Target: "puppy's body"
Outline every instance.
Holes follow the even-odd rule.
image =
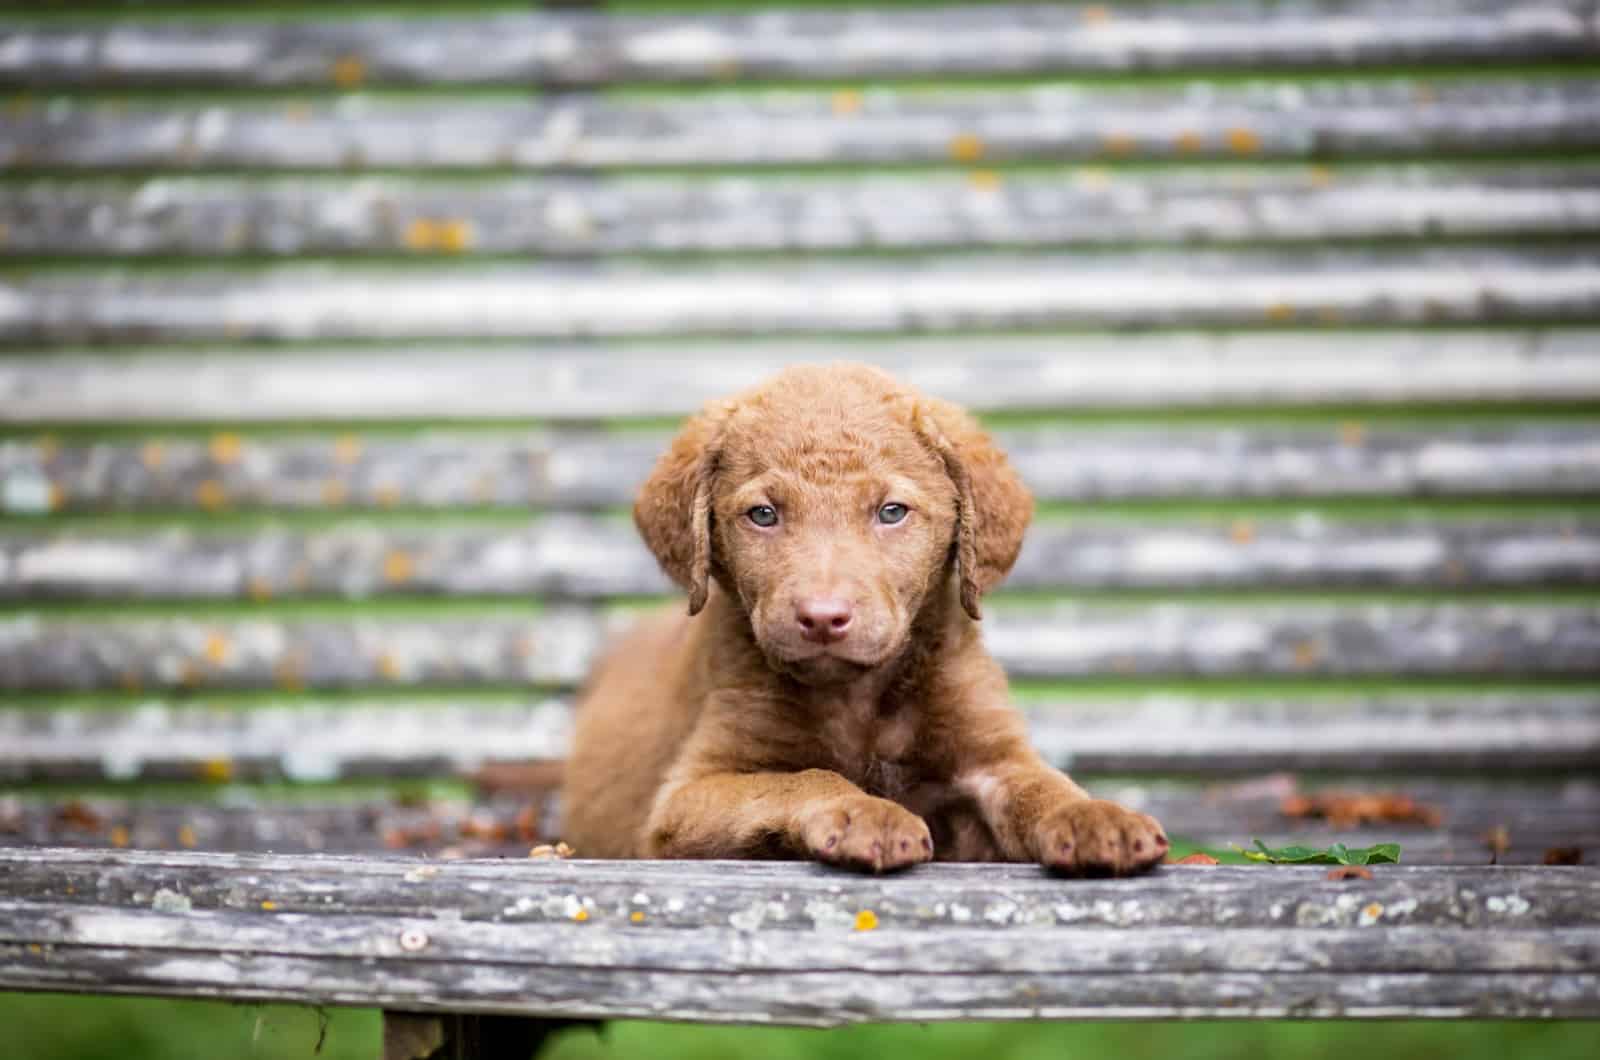
[[[667,571],[690,592],[691,615],[662,615],[642,623],[601,661],[583,698],[563,802],[567,838],[583,857],[807,857],[877,871],[929,860],[1035,860],[1066,871],[1129,872],[1159,861],[1167,842],[1155,820],[1089,796],[1038,758],[1008,700],[1005,676],[980,643],[978,598],[1010,569],[1031,511],[1031,499],[987,437],[956,407],[920,396],[873,369],[842,365],[795,369],[690,421],[645,486],[635,512],[641,531]]]

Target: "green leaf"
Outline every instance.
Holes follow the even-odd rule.
[[[1260,839],[1254,839],[1255,850],[1249,850],[1234,845],[1235,849],[1251,860],[1276,864],[1319,864],[1368,865],[1400,862],[1401,846],[1396,843],[1384,843],[1365,848],[1347,848],[1343,843],[1335,843],[1324,849],[1293,845],[1270,849]]]

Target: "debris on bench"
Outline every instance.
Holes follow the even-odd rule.
[[[560,807],[548,762],[528,767],[496,766],[497,786],[476,794],[323,798],[309,795],[284,798],[239,785],[181,795],[0,796],[0,846],[70,846],[144,849],[375,854],[398,850],[440,857],[519,857],[560,837]],[[1272,845],[1343,843],[1353,848],[1399,840],[1408,865],[1540,864],[1555,849],[1600,850],[1600,784],[1580,779],[1524,780],[1513,771],[1498,779],[1414,777],[1401,782],[1405,796],[1440,812],[1439,824],[1360,824],[1307,820],[1282,812],[1286,800],[1327,790],[1355,790],[1372,784],[1371,774],[1318,774],[1301,782],[1292,774],[1210,782],[1153,777],[1105,776],[1076,772],[1091,792],[1155,815],[1176,838],[1218,852],[1257,836]]]

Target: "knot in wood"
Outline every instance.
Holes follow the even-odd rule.
[[[399,938],[399,944],[402,950],[409,952],[417,952],[427,947],[430,941],[428,935],[419,928],[411,928],[403,931]]]

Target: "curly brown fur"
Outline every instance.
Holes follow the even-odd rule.
[[[640,624],[601,661],[583,698],[564,796],[566,836],[582,857],[798,857],[882,872],[929,859],[1034,861],[1067,873],[1124,874],[1159,863],[1169,844],[1156,820],[1090,796],[1036,755],[1009,700],[1006,679],[979,638],[980,598],[1010,572],[1032,514],[1032,499],[1001,452],[969,416],[952,404],[920,395],[872,367],[841,364],[793,368],[733,400],[714,404],[688,422],[643,487],[634,511],[639,530],[667,573],[689,593],[689,613],[657,616]]]

